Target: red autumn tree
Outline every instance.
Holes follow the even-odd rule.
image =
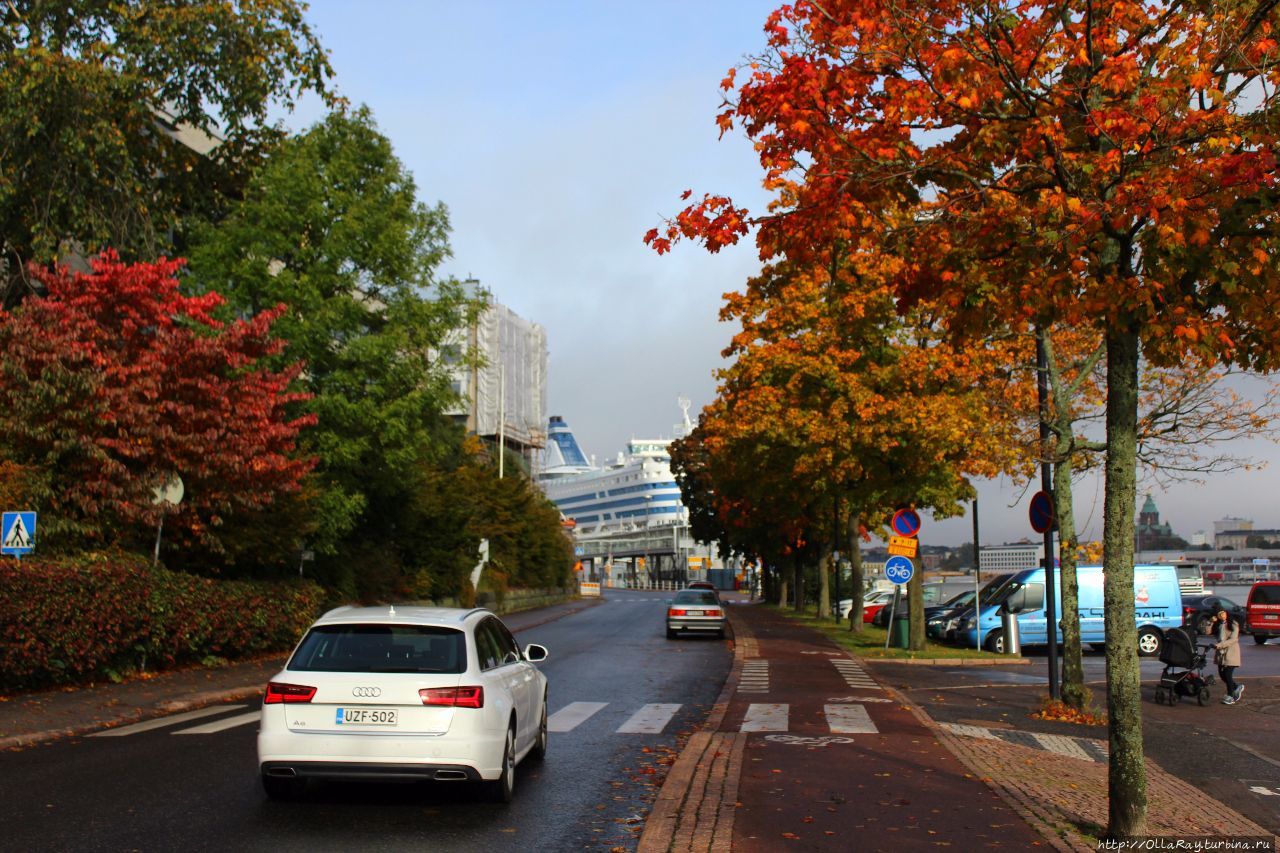
[[[948,307],[953,332],[983,334],[1014,319],[1043,328],[1064,324],[1094,329],[1105,344],[1107,385],[1105,539],[1109,735],[1109,837],[1144,835],[1146,804],[1133,594],[1133,557],[1140,356],[1160,366],[1189,358],[1269,371],[1280,362],[1275,295],[1280,284],[1276,263],[1277,132],[1270,108],[1280,62],[1280,7],[1271,0],[1187,4],[1071,1],[1035,3],[964,0],[799,0],[774,12],[765,26],[771,42],[720,117],[722,128],[741,124],[756,143],[768,188],[782,189],[757,238],[766,256],[784,246],[820,242],[851,221],[883,235],[887,250],[911,259],[894,286],[901,301],[929,300]],[[681,236],[697,237],[714,250],[746,233],[750,215],[723,198],[709,195],[648,238],[660,250]]]
[[[225,518],[271,505],[279,495],[295,492],[314,462],[294,453],[298,431],[314,422],[314,416],[291,417],[290,406],[307,398],[288,389],[302,368],[298,363],[276,372],[263,366],[263,360],[280,352],[285,343],[267,334],[283,305],[249,319],[224,325],[210,315],[222,301],[219,295],[182,296],[175,275],[184,262],[171,260],[125,265],[109,252],[94,260],[90,274],[38,273],[48,293],[0,316],[0,455],[25,469],[29,507],[40,511],[39,535],[42,547],[65,548],[146,541],[159,519],[152,491],[172,474],[180,475],[186,491],[180,506],[166,513],[166,529],[218,550]]]

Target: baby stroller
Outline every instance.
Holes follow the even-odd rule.
[[[1198,645],[1193,637],[1187,630],[1180,628],[1170,628],[1165,631],[1159,660],[1165,665],[1154,696],[1156,702],[1171,705],[1177,704],[1183,696],[1194,697],[1201,706],[1208,704],[1210,697],[1209,686],[1214,683],[1214,676],[1202,674],[1206,664],[1206,654],[1209,646]]]

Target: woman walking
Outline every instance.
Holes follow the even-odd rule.
[[[1234,672],[1241,664],[1241,653],[1239,643],[1240,627],[1227,611],[1220,609],[1214,619],[1212,630],[1217,639],[1214,649],[1219,675],[1227,689],[1227,695],[1222,699],[1223,704],[1231,705],[1239,702],[1245,687],[1234,680]]]

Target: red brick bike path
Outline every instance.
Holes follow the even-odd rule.
[[[733,851],[817,850],[859,850],[1024,849],[1043,844],[1041,836],[985,783],[966,769],[893,691],[877,688],[855,667],[851,682],[832,661],[850,661],[849,656],[829,641],[764,607],[744,607],[734,613],[755,640],[755,658],[768,661],[768,692],[743,692],[743,685],[730,697],[719,731],[740,732],[750,704],[784,703],[789,711],[786,732],[745,732],[732,833]],[[875,732],[844,733],[835,731],[824,710],[829,704],[863,706]]]

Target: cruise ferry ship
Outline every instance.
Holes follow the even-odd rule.
[[[547,448],[538,482],[550,500],[555,503],[566,520],[572,520],[578,539],[607,536],[615,533],[683,523],[685,515],[679,488],[670,469],[669,439],[632,439],[612,463],[598,467],[589,462],[563,417],[553,416],[549,419]],[[690,428],[686,403],[683,399],[684,431]]]

